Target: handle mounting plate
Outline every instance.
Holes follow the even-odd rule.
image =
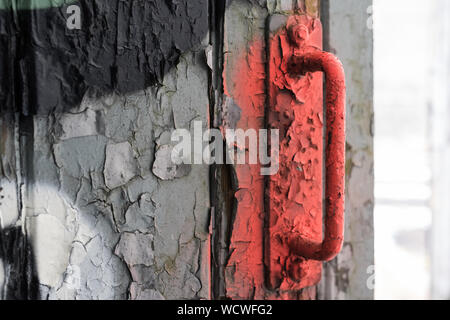
[[[283,239],[288,234],[297,233],[314,242],[322,242],[323,164],[323,130],[324,126],[323,103],[323,74],[316,72],[294,77],[288,73],[288,60],[295,54],[300,54],[313,50],[322,49],[322,28],[319,20],[303,15],[292,16],[274,15],[269,18],[268,79],[269,106],[266,116],[268,128],[280,129],[280,168],[277,174],[269,177],[267,181],[265,199],[267,211],[265,264],[268,271],[268,285],[272,288],[278,288],[282,291],[299,290],[316,284],[321,280],[322,262],[309,259],[293,254]]]

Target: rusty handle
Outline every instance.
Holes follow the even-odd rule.
[[[332,54],[319,50],[292,57],[288,65],[290,73],[295,75],[304,74],[308,72],[324,72],[326,79],[326,190],[325,194],[326,200],[326,213],[324,239],[321,243],[313,242],[295,235],[289,235],[287,241],[290,248],[293,253],[308,259],[323,261],[330,261],[341,251],[344,235],[344,206],[345,172],[345,79],[343,67],[340,61]]]

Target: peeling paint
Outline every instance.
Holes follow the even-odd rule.
[[[272,288],[278,288],[282,291],[297,290],[317,284],[321,276],[321,262],[309,260],[302,255],[295,255],[287,245],[287,236],[292,234],[292,238],[300,237],[319,244],[322,239],[322,187],[323,121],[322,74],[308,73],[300,77],[289,72],[288,65],[293,56],[315,48],[320,49],[322,45],[321,28],[320,21],[304,15],[285,18],[283,26],[280,30],[273,30],[269,42],[271,46],[269,60],[269,106],[268,123],[269,127],[279,129],[281,138],[280,167],[278,174],[269,178],[268,187],[266,191],[268,216],[266,247],[266,261],[270,274],[269,282]],[[296,41],[301,41],[301,47],[296,48]],[[272,16],[271,19],[283,19],[278,16]],[[302,27],[306,29],[297,30]]]
[[[319,159],[320,133],[326,119],[320,113],[304,115],[307,92],[312,86],[320,92],[320,74],[307,75],[302,78],[276,82],[280,92],[271,103],[267,98],[267,50],[267,32],[275,33],[287,23],[284,14],[306,14],[312,18],[308,38],[319,46],[318,1],[234,0],[221,4],[211,1],[200,1],[198,7],[186,1],[136,1],[96,2],[85,7],[87,13],[95,7],[101,17],[87,26],[101,36],[104,21],[118,31],[103,39],[86,39],[91,30],[83,30],[79,40],[89,48],[88,52],[68,50],[78,38],[71,34],[33,68],[39,80],[45,70],[51,75],[46,81],[24,80],[37,85],[28,91],[13,87],[15,75],[24,74],[27,67],[53,41],[42,34],[23,42],[25,48],[15,48],[11,42],[10,12],[0,11],[0,48],[14,48],[0,51],[0,61],[14,60],[16,49],[26,49],[32,39],[44,45],[23,61],[19,68],[5,67],[0,77],[1,132],[0,141],[1,160],[0,183],[2,230],[0,239],[11,251],[1,252],[3,265],[10,266],[20,276],[0,273],[0,279],[10,298],[71,299],[207,299],[213,297],[229,299],[315,299],[324,294],[313,286],[302,289],[286,279],[303,279],[307,272],[296,258],[282,265],[288,277],[273,280],[275,289],[268,286],[264,239],[267,235],[267,182],[260,175],[260,166],[197,166],[187,167],[173,166],[170,161],[170,133],[174,128],[192,130],[193,121],[201,120],[204,128],[264,128],[272,117],[283,133],[286,144],[296,144],[295,153],[285,153],[289,176],[282,169],[279,181],[285,198],[287,224],[294,229],[306,221],[320,225],[321,209],[313,199],[319,194],[319,165],[308,160]],[[350,219],[359,226],[356,215],[371,211],[371,192],[357,187],[373,171],[370,133],[361,137],[371,109],[368,101],[367,106],[356,103],[350,114],[355,123],[349,128],[347,173]],[[358,240],[364,234],[371,234],[371,224],[367,219],[363,227],[352,230],[338,259],[326,265],[324,283],[331,279],[335,297],[346,298],[346,292],[362,291],[355,283],[361,276],[360,267],[355,265],[357,255],[366,255],[365,261],[370,261],[370,252],[364,253],[367,245]],[[59,8],[50,21],[21,13],[20,26],[60,23],[62,18]],[[141,32],[135,27],[142,24],[146,30],[154,23],[172,34],[167,44],[157,34]],[[19,122],[3,111],[17,111],[39,115],[21,118]],[[130,33],[148,36],[145,51]],[[79,56],[73,64],[52,61],[61,51],[63,59]],[[115,9],[122,23],[111,23],[110,16]],[[288,183],[292,172],[306,182]],[[320,229],[301,231],[319,239]],[[271,114],[267,114],[268,103],[282,108]],[[41,254],[45,245],[56,249],[47,254]],[[31,96],[12,96],[17,92],[29,92]],[[210,22],[208,35],[208,12],[215,12]],[[190,32],[172,32],[177,26]],[[78,69],[74,77],[65,69]],[[350,60],[352,68],[361,65]],[[141,20],[153,12],[152,19]],[[281,41],[273,50],[283,48]],[[62,30],[56,28],[57,39]],[[52,225],[54,232],[45,232]]]
[[[80,104],[85,94],[89,92],[95,97],[104,96],[113,92],[124,94],[139,91],[156,84],[160,85],[170,69],[177,65],[182,54],[201,46],[208,32],[208,0],[186,1],[174,1],[144,0],[132,1],[110,0],[78,0],[61,2],[56,5],[39,8],[29,5],[16,11],[0,7],[0,57],[2,73],[0,75],[0,112],[20,112],[26,115],[40,114],[45,115],[61,112],[66,112]],[[79,6],[82,23],[81,30],[69,30],[65,27],[67,22],[66,9],[71,3]],[[23,79],[22,83],[13,79]],[[38,30],[43,32],[32,32]]]
[[[249,128],[258,129],[264,128],[266,66],[264,33],[267,10],[241,1],[234,1],[227,9],[225,17],[225,38],[224,51],[226,52],[224,64],[224,95],[233,101],[242,111],[236,126],[245,130]],[[230,227],[229,255],[226,261],[225,274],[225,281],[226,297],[236,299],[261,299],[265,298],[264,279],[263,249],[264,207],[264,179],[260,174],[260,165],[236,165],[234,168],[236,176],[236,183],[234,191],[236,205]],[[223,119],[223,125],[230,125],[230,120]],[[252,39],[249,44],[245,39]]]
[[[152,169],[158,157],[156,148],[167,141],[167,133],[174,129],[174,111],[185,107],[189,113],[176,112],[178,125],[190,128],[192,120],[201,120],[206,123],[205,110],[208,104],[206,69],[194,52],[183,56],[178,69],[172,69],[164,80],[164,86],[158,89],[151,87],[143,91],[123,96],[114,95],[103,98],[85,97],[82,104],[70,113],[55,115],[51,117],[37,116],[32,119],[32,164],[26,172],[34,179],[28,182],[23,202],[26,207],[28,239],[13,240],[11,231],[3,235],[12,241],[29,242],[36,257],[36,282],[31,282],[21,273],[21,281],[35,285],[37,294],[42,299],[205,299],[209,297],[209,202],[208,166],[198,165],[171,181],[164,181],[155,176]],[[7,203],[0,210],[15,207],[16,181],[8,184],[3,177],[0,182],[8,192]],[[17,261],[3,260],[22,270],[28,268],[27,260],[20,257]],[[2,160],[3,167],[10,163],[16,153],[4,153]],[[21,284],[8,275],[6,281],[12,290]],[[17,216],[5,216],[4,222],[15,224]],[[198,82],[197,91],[188,90],[193,78]],[[43,247],[56,246],[47,254],[43,254]],[[17,299],[32,293],[17,292]],[[70,219],[65,218],[64,212],[73,212]],[[53,226],[54,232],[43,232]],[[23,234],[19,226],[17,234]]]

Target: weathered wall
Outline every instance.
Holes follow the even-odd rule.
[[[50,117],[33,117],[32,122],[34,129],[27,138],[26,148],[19,151],[21,157],[28,155],[31,159],[25,170],[27,182],[21,203],[24,207],[25,220],[9,219],[2,228],[25,223],[25,232],[31,240],[40,287],[40,298],[112,299],[135,298],[207,298],[209,294],[208,232],[209,212],[208,167],[199,165],[189,168],[168,166],[171,155],[160,151],[170,145],[170,130],[174,128],[189,128],[194,118],[206,124],[207,92],[207,75],[201,51],[184,55],[178,67],[169,73],[161,88],[148,90],[123,97],[112,95],[103,99],[85,99],[78,109],[65,114],[55,114]],[[80,287],[64,282],[65,274],[80,270]],[[17,186],[2,178],[3,195],[14,197]],[[177,177],[169,176],[170,169],[176,170]],[[160,159],[166,166],[157,166]],[[2,213],[10,209],[2,207]]]
[[[0,3],[0,64],[2,71],[0,75],[0,101],[9,103],[2,103],[0,111],[17,111],[27,114],[39,114],[44,115],[50,112],[67,112],[71,108],[79,105],[87,89],[95,89],[99,95],[112,92],[127,93],[138,91],[161,82],[165,74],[178,63],[181,54],[199,45],[208,35],[208,0],[184,1],[169,1],[69,0],[58,1],[36,0],[27,6],[27,1],[20,1],[22,8],[16,11]],[[69,29],[66,25],[70,16],[67,12],[68,5],[76,5],[80,10],[80,29]],[[32,4],[36,4],[36,9],[28,10]]]
[[[346,165],[346,202],[345,213],[346,217],[345,242],[341,254],[333,261],[325,265],[324,278],[321,284],[319,298],[324,299],[373,299],[374,291],[367,285],[369,278],[373,275],[374,255],[373,209],[374,205],[373,130],[373,38],[372,31],[369,26],[371,0],[322,0],[322,19],[324,26],[324,49],[333,53],[342,61],[346,75],[347,97],[347,130],[346,134],[347,142]]]
[[[210,32],[200,29],[185,47],[178,37],[166,46],[153,37],[163,36],[150,27],[153,48],[142,48],[133,41],[125,41],[129,35],[125,29],[118,39],[97,38],[114,51],[115,76],[96,74],[95,70],[112,57],[82,56],[90,62],[84,71],[83,87],[70,88],[63,100],[54,99],[60,90],[48,91],[44,81],[30,91],[44,96],[33,106],[24,104],[32,95],[16,99],[8,94],[8,90],[23,94],[22,88],[7,88],[11,78],[1,77],[0,110],[45,113],[31,117],[1,113],[1,153],[0,208],[2,220],[0,281],[3,298],[82,299],[124,299],[289,298],[293,299],[370,298],[372,293],[365,287],[367,266],[373,264],[372,223],[372,146],[371,33],[366,29],[364,12],[371,1],[325,1],[323,20],[329,47],[344,63],[347,75],[348,98],[347,225],[344,251],[337,260],[329,264],[318,296],[315,287],[300,291],[282,293],[265,288],[263,240],[264,236],[264,179],[248,179],[250,171],[259,169],[246,166],[174,166],[169,160],[171,147],[170,134],[173,129],[192,129],[193,120],[202,120],[203,126],[253,128],[264,127],[266,95],[266,34],[270,15],[298,9],[313,16],[317,15],[317,1],[251,0],[235,0],[221,3],[212,1],[200,11],[187,8],[188,16],[181,24],[194,22],[208,27]],[[63,79],[70,86],[74,78],[66,78],[65,63],[50,64],[53,73],[61,70],[65,77],[50,77],[51,83]],[[0,27],[0,45],[9,46],[8,30]],[[75,43],[84,43],[83,37],[79,41],[73,38],[60,49],[64,52]],[[102,1],[97,1],[102,13],[107,16],[109,12]],[[148,21],[159,25],[165,21],[157,15]],[[95,33],[103,24],[91,21]],[[24,71],[11,69],[7,77]],[[129,60],[139,65],[130,64],[133,74],[126,68]],[[158,64],[162,52],[166,60]],[[152,61],[159,66],[155,69],[149,65]],[[75,60],[74,66],[87,62]],[[138,78],[141,71],[149,77]],[[37,42],[46,45],[48,38]],[[87,43],[89,47],[98,48],[94,43]],[[87,86],[96,89],[85,92]],[[115,89],[124,95],[113,94]],[[1,54],[0,59],[11,59]]]
[[[208,3],[202,0],[194,6],[185,1],[168,8],[169,2],[149,2],[143,11],[134,9],[131,21],[121,21],[136,27],[144,16],[150,16],[141,32],[130,33],[128,27],[113,33],[107,26],[118,18],[109,3],[96,1],[94,7],[105,19],[85,19],[81,37],[75,30],[64,37],[65,24],[60,24],[62,10],[50,9],[59,14],[50,22],[61,40],[56,44],[43,33],[34,34],[36,60],[32,83],[37,84],[25,92],[38,97],[29,108],[11,105],[2,98],[2,111],[35,111],[39,116],[16,116],[2,113],[1,132],[1,200],[2,231],[0,240],[2,245],[2,296],[8,299],[40,298],[45,299],[203,299],[209,298],[209,171],[207,166],[175,166],[170,162],[171,132],[175,129],[191,129],[193,121],[202,121],[204,128],[208,125],[208,69],[205,52],[208,42]],[[38,12],[29,23],[36,27],[52,12],[43,10]],[[67,68],[81,76],[88,82],[76,83]],[[52,48],[52,44],[58,47],[43,61],[39,54]],[[91,14],[95,11],[85,3],[82,12]],[[98,37],[84,43],[90,32],[94,32]],[[78,48],[80,54],[70,58],[74,53],[68,47]],[[112,75],[98,74],[98,70],[116,73]],[[56,60],[61,49],[63,53],[55,64],[47,59]],[[34,58],[27,56],[22,60],[25,64]],[[86,85],[96,90],[84,92]],[[113,88],[124,95],[111,94]],[[138,46],[145,37],[148,41],[142,46]],[[170,33],[170,37],[161,33],[163,29]],[[81,104],[73,103],[82,98]],[[103,53],[98,57],[97,49]]]
[[[373,264],[373,134],[372,33],[367,24],[369,17],[367,13],[372,1],[323,1],[321,5],[322,20],[324,24],[325,50],[335,53],[344,65],[347,80],[347,104],[346,229],[345,244],[342,252],[333,262],[325,264],[324,276],[317,297],[315,288],[294,292],[279,292],[267,290],[264,283],[263,250],[260,246],[261,230],[263,224],[264,200],[259,196],[264,188],[257,172],[252,175],[252,167],[235,166],[235,187],[237,204],[231,211],[229,222],[232,226],[233,232],[228,241],[230,255],[225,267],[226,295],[236,298],[253,298],[270,297],[274,298],[367,299],[373,298],[373,292],[367,285],[367,281],[371,275],[368,271]],[[240,122],[236,122],[238,127],[258,128],[263,117],[261,96],[265,93],[265,87],[262,79],[266,77],[264,66],[266,54],[266,31],[270,26],[268,17],[277,13],[285,13],[295,9],[303,10],[313,17],[318,7],[315,1],[268,1],[259,2],[235,1],[227,8],[225,16],[224,67],[225,97],[242,110]]]

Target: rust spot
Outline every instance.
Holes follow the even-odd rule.
[[[316,18],[320,17],[319,16],[320,8],[319,0],[305,0],[306,13],[311,17]]]

